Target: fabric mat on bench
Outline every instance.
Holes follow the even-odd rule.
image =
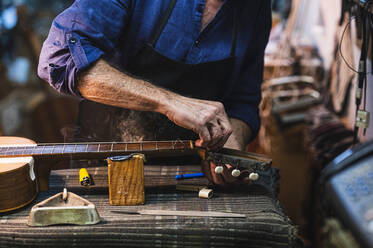
[[[284,213],[278,201],[268,189],[256,184],[241,192],[215,191],[213,199],[199,199],[196,192],[176,191],[175,184],[185,184],[204,185],[208,183],[205,178],[180,181],[174,180],[174,175],[181,173],[191,173],[200,171],[200,166],[145,166],[146,204],[141,206],[134,206],[126,207],[109,205],[106,167],[87,169],[94,179],[95,185],[89,188],[80,186],[78,180],[78,169],[53,171],[50,178],[50,190],[39,194],[36,200],[29,206],[13,212],[0,215],[0,247],[150,247],[251,247],[255,248],[272,247],[302,247],[302,243],[297,235],[297,229]],[[64,187],[90,201],[95,204],[102,220],[99,224],[90,226],[77,226],[69,225],[42,227],[28,227],[26,223],[32,205],[62,191]],[[110,212],[114,210],[132,210],[135,209],[189,210],[206,211],[220,211],[245,214],[247,218],[180,217],[176,216],[145,216],[121,214]]]

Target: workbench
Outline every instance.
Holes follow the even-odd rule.
[[[174,188],[176,184],[184,184],[203,185],[209,182],[204,178],[175,181],[174,176],[181,173],[192,173],[200,171],[200,166],[145,166],[146,204],[141,206],[110,206],[108,196],[107,168],[89,168],[88,172],[92,175],[95,185],[88,188],[78,185],[78,169],[61,170],[53,171],[50,178],[50,191],[40,193],[33,203],[23,209],[0,215],[0,247],[146,247],[268,247],[277,248],[302,247],[302,243],[297,236],[297,230],[286,215],[271,190],[260,185],[253,185],[244,190],[224,191],[215,191],[213,199],[200,199],[197,192],[178,191]],[[63,190],[64,187],[90,201],[95,204],[101,218],[101,223],[90,226],[79,226],[69,225],[42,227],[30,227],[26,225],[28,216],[32,206]],[[119,210],[138,210],[140,209],[183,210],[212,211],[220,211],[245,214],[247,218],[225,218],[134,215],[112,213]]]

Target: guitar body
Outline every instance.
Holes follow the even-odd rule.
[[[0,213],[18,209],[28,204],[36,198],[38,191],[37,182],[34,170],[34,161],[33,157],[15,157],[13,158],[0,158]],[[0,137],[0,147],[9,146],[36,146],[36,143],[28,139],[16,137]]]

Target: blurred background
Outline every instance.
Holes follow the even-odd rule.
[[[55,16],[74,2],[70,0],[53,1],[37,0],[1,0],[0,5],[0,82],[0,132],[2,135],[27,137],[39,142],[59,142],[64,141],[62,133],[65,128],[73,124],[76,117],[76,111],[77,99],[58,94],[37,76],[37,68],[39,56],[42,45],[48,34],[50,26]]]

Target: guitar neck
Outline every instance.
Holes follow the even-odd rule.
[[[172,155],[176,156],[183,153],[189,153],[195,150],[194,147],[193,142],[189,140],[179,140],[177,141],[154,141],[132,142],[127,143],[121,142],[109,142],[101,143],[97,142],[89,143],[62,143],[50,144],[24,145],[16,145],[0,146],[0,158],[21,157],[25,157],[32,156],[36,159],[103,159],[110,156],[123,155],[134,153],[145,153],[143,154],[157,157],[158,156]]]

